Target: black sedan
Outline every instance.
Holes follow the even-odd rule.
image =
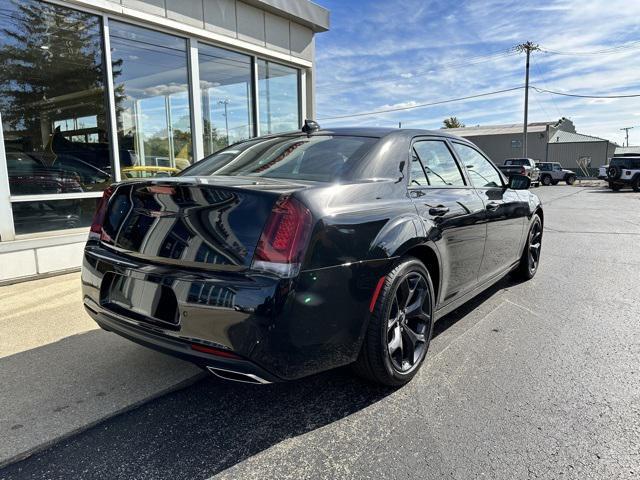
[[[235,144],[189,167],[174,178],[120,182],[106,191],[96,214],[85,251],[82,276],[84,305],[100,326],[139,343],[191,361],[223,378],[260,384],[293,379],[351,363],[360,374],[385,385],[402,385],[415,375],[426,355],[435,321],[511,272],[526,280],[534,276],[538,267],[544,218],[540,200],[528,190],[529,178],[515,175],[508,182],[488,158],[470,142],[440,131],[358,128],[323,130],[310,121],[301,132],[256,138]]]

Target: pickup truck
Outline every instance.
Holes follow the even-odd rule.
[[[508,177],[515,175],[524,175],[529,177],[531,181],[531,185],[536,187],[540,185],[540,171],[533,159],[527,158],[512,158],[504,161],[504,165],[497,167]]]

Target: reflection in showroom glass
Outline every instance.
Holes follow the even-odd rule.
[[[124,178],[173,174],[189,165],[192,160],[192,146],[188,87],[187,44],[185,39],[112,20],[110,24],[110,39],[112,50],[112,66],[115,95],[120,162]]]
[[[11,195],[69,193],[102,191],[112,182],[112,173],[106,123],[101,31],[101,19],[97,16],[58,6],[31,0],[2,2],[0,21],[0,106]]]
[[[86,198],[84,199],[74,199],[16,202],[12,204],[15,229],[17,235],[59,230],[64,230],[90,226],[99,198]]]

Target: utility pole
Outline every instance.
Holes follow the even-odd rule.
[[[515,47],[516,51],[521,52],[526,52],[526,67],[525,90],[524,115],[523,142],[523,157],[527,158],[527,141],[528,119],[528,104],[529,82],[530,55],[532,51],[540,50],[539,46],[528,40],[526,43],[520,44]]]
[[[626,145],[628,148],[629,144],[629,130],[634,128],[636,127],[625,127],[620,129],[620,130],[624,130],[626,134]]]
[[[231,101],[227,98],[224,99],[217,102],[219,104],[224,106],[225,128],[226,126],[226,142],[228,146],[229,144],[229,136],[228,115],[228,105]]]

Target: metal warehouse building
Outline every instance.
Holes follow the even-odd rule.
[[[329,28],[329,11],[307,0],[1,0],[0,5],[0,201],[0,283],[77,268],[96,204],[104,189],[115,180],[173,174],[227,144],[258,135],[298,129],[304,118],[314,118],[314,35]]]
[[[536,161],[560,162],[565,168],[573,169],[580,172],[582,165],[587,168],[594,169],[609,162],[608,160],[614,153],[616,145],[605,139],[579,134],[571,120],[563,118],[557,121],[549,122],[538,122],[528,124],[527,142],[528,156]],[[502,164],[506,158],[522,157],[523,124],[509,124],[503,125],[468,127],[447,130],[456,135],[468,138],[481,148],[496,164]]]

